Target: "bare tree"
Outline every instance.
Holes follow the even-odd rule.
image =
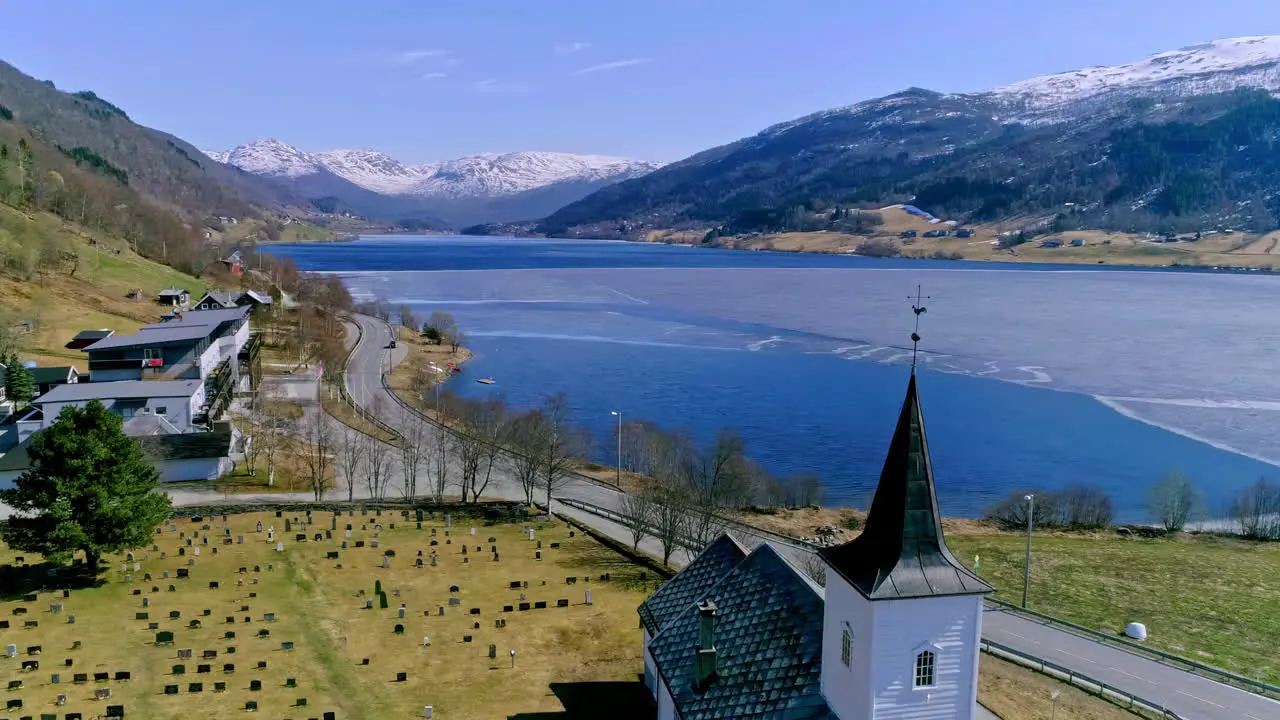
[[[484,440],[483,456],[481,460],[482,472],[478,472],[476,480],[473,484],[473,501],[478,502],[481,495],[487,488],[494,469],[503,456],[503,452],[510,436],[510,419],[504,398],[494,398],[483,403],[483,411],[479,413],[476,431]]]
[[[259,392],[253,394],[247,409],[247,416],[243,425],[244,454],[248,475],[256,475],[257,463],[263,452],[262,444],[257,441],[259,430],[265,419],[264,407],[266,400],[260,388]]]
[[[277,386],[267,386],[263,391],[266,395],[257,427],[252,442],[258,446],[266,465],[268,487],[273,486],[281,454],[288,440],[287,431],[290,424],[290,406],[278,400],[279,392]]]
[[[1263,476],[1256,483],[1239,491],[1233,500],[1231,506],[1231,514],[1238,524],[1241,534],[1250,539],[1263,540],[1273,540],[1280,539],[1280,486],[1269,481]]]
[[[619,506],[619,512],[625,525],[630,532],[633,543],[633,550],[638,550],[638,546],[641,540],[649,533],[655,512],[655,507],[653,501],[648,495],[641,493],[624,493]]]
[[[359,471],[365,463],[365,457],[368,451],[370,439],[377,443],[376,438],[349,427],[344,426],[340,431],[337,442],[336,475],[341,477],[342,482],[346,488],[349,502],[354,500],[354,494]]]
[[[393,473],[393,467],[395,459],[395,448],[371,435],[365,435],[365,447],[364,456],[366,463],[366,487],[372,499],[382,499],[385,495],[386,487]]]
[[[457,326],[456,322],[450,313],[442,310],[436,310],[431,312],[426,323],[426,327],[433,329],[438,333],[441,338],[447,338],[452,337],[457,330]]]
[[[297,428],[299,438],[298,451],[299,459],[307,471],[309,483],[316,501],[320,501],[323,497],[333,465],[333,450],[335,433],[329,416],[316,407],[304,415]]]
[[[746,462],[744,444],[740,436],[728,431],[722,431],[711,445],[699,451],[689,448],[681,452],[678,460],[680,478],[687,491],[685,495],[690,517],[689,533],[699,548],[710,543],[723,532],[725,526],[721,513],[724,508],[740,504],[747,494],[749,473]]]
[[[680,488],[658,483],[646,491],[653,506],[653,512],[651,524],[652,535],[661,544],[663,565],[669,565],[669,560],[675,549],[685,546],[686,522],[685,502],[681,496],[685,493]]]
[[[1154,519],[1168,532],[1180,532],[1184,529],[1199,505],[1198,493],[1189,479],[1176,468],[1151,487],[1149,501],[1149,509]]]
[[[826,587],[826,572],[827,566],[825,561],[816,553],[807,552],[802,555],[799,563],[800,568],[810,579],[820,586]]]
[[[431,439],[431,431],[421,416],[407,408],[403,413],[400,428],[399,456],[404,478],[403,487],[404,497],[412,503],[417,497],[418,478],[424,452]]]
[[[582,433],[568,424],[568,405],[567,396],[561,392],[549,396],[544,400],[542,410],[545,426],[544,432],[540,434],[541,450],[538,454],[541,461],[540,481],[545,492],[546,510],[550,515],[553,492],[572,478],[573,470],[587,445]]]
[[[540,475],[541,461],[542,436],[546,433],[546,424],[541,412],[537,410],[531,410],[513,417],[509,424],[509,442],[514,451],[511,456],[512,470],[524,492],[526,504],[532,505],[534,492]]]
[[[463,501],[477,502],[489,483],[493,469],[502,453],[503,445],[507,440],[507,422],[505,402],[501,399],[469,400],[449,394],[443,405],[447,421],[457,424],[459,432],[454,435],[453,446],[457,452],[461,473],[460,483]]]

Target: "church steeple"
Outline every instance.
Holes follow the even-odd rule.
[[[863,595],[870,600],[984,593],[994,590],[957,562],[945,545],[924,424],[918,393],[913,348],[913,363],[906,394],[863,533],[849,543],[823,549],[819,553],[828,564]],[[918,322],[924,306],[914,305],[918,332],[912,332],[913,343],[919,344]]]

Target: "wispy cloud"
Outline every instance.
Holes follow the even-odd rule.
[[[570,43],[564,43],[556,44],[553,48],[553,52],[558,55],[570,55],[590,48],[592,43],[584,42],[574,42]]]
[[[526,84],[502,81],[494,78],[490,78],[476,82],[473,87],[477,92],[489,94],[510,94],[527,93],[532,91],[533,87]]]
[[[412,49],[394,52],[381,53],[373,57],[376,62],[386,65],[413,65],[428,60],[437,60],[448,59],[454,52],[450,50],[437,48],[429,49]]]
[[[652,58],[641,57],[620,60],[603,63],[582,68],[571,72],[570,75],[576,76],[596,73],[601,72],[606,72],[628,67],[646,64],[652,62]]]
[[[421,76],[420,79],[425,81],[428,80],[438,79],[447,77],[446,73],[442,72],[430,72]]]

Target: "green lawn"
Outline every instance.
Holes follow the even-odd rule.
[[[1151,646],[1274,684],[1280,684],[1280,662],[1274,650],[1280,643],[1280,544],[1260,544],[1220,538],[1126,539],[1121,537],[1041,536],[1034,538],[1029,608],[1105,632],[1121,634],[1129,621],[1146,623]],[[998,588],[996,598],[1020,603],[1023,578],[1025,538],[1017,535],[952,536],[947,541],[957,558],[971,567],[975,554],[980,556],[979,574]]]

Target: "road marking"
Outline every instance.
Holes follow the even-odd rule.
[[[1003,633],[1021,639],[1026,640],[1027,638],[1020,634],[1012,632],[1013,631],[1004,630]]]
[[[1154,685],[1159,685],[1156,682],[1117,667],[1111,666],[1109,669]]]
[[[1175,688],[1176,691],[1186,696],[1221,709],[1225,707],[1219,704],[1205,699],[1179,689]]]
[[[1072,657],[1092,663],[1097,664],[1095,660],[1078,655],[1062,649],[1055,648],[1056,651],[1062,654],[1068,655]]]

